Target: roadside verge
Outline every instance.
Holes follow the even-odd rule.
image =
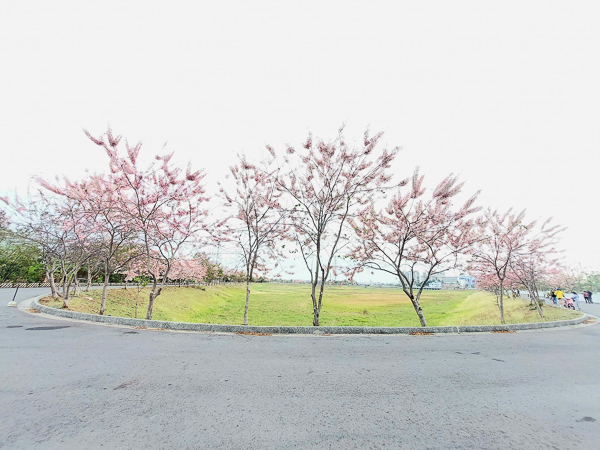
[[[294,334],[311,334],[315,335],[328,334],[376,334],[451,333],[490,332],[515,331],[571,326],[580,324],[589,318],[587,314],[575,319],[549,322],[511,324],[503,325],[473,325],[451,326],[411,327],[371,327],[349,326],[322,326],[318,327],[306,326],[252,326],[179,322],[138,319],[91,314],[48,307],[40,304],[39,300],[48,295],[45,294],[34,298],[23,301],[22,303],[30,303],[29,307],[42,313],[64,318],[107,324],[153,329],[226,333]]]

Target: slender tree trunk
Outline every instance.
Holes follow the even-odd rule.
[[[538,313],[543,320],[545,318],[543,312],[542,308],[541,308],[539,299],[537,295],[536,295],[534,300]]]
[[[67,296],[66,287],[67,280],[66,276],[63,270],[63,275],[61,280],[62,296],[63,298]]]
[[[316,307],[315,307],[313,311],[313,326],[319,327],[320,312],[320,308]]]
[[[104,316],[105,311],[107,292],[109,277],[109,270],[108,261],[105,265],[104,281],[102,294],[101,305],[99,314]]]
[[[326,282],[324,274],[322,274],[320,289],[318,301],[317,321],[317,325],[315,326],[319,326],[320,312],[321,312],[322,304],[322,298],[323,298],[325,282]]]
[[[427,327],[427,324],[422,308],[421,309],[419,298],[411,298],[411,301],[420,321],[421,326],[423,327]]]
[[[89,264],[88,263],[87,272],[87,279],[86,292],[90,290],[92,279],[91,268]]]
[[[538,313],[543,320],[545,318],[543,312],[542,308],[540,304],[539,293],[535,287],[535,284],[532,290],[528,286],[528,289],[531,297],[535,303],[536,308]]]
[[[140,291],[141,291],[139,283],[138,284],[137,293],[135,309],[135,317],[137,320],[138,308],[139,299]]]
[[[313,326],[319,326],[319,318],[320,312],[317,305],[316,290],[316,283],[311,283],[311,298],[313,305]]]
[[[503,299],[503,293],[504,295],[503,288],[503,280],[500,280],[500,287],[499,306],[501,324],[505,324],[504,310]]]
[[[66,278],[65,281],[66,285],[63,288],[63,292],[65,293],[63,297],[63,308],[68,308],[68,304],[72,279],[68,277],[68,282]]]
[[[147,320],[151,320],[152,319],[154,303],[157,297],[161,294],[162,290],[162,288],[164,285],[164,277],[160,287],[159,286],[157,290],[157,280],[154,280],[152,289],[149,295],[149,301],[146,318]]]
[[[149,301],[146,318],[147,320],[151,320],[152,318],[154,303],[156,297],[154,291],[154,290],[150,293],[149,297]]]
[[[319,309],[318,306],[316,294],[317,279],[311,283],[311,298],[313,305],[313,326],[319,326],[320,307]]]
[[[50,272],[47,265],[46,267],[46,275],[49,282],[50,283],[51,293],[53,299],[57,299],[59,296],[56,287],[54,279],[54,271]]]
[[[81,294],[81,288],[77,276],[75,276],[74,287],[74,291],[73,295],[76,296],[82,295]]]
[[[243,325],[248,325],[248,317],[249,303],[250,291],[251,293],[250,286],[250,278],[247,278],[246,289],[246,300],[245,305],[244,318]]]

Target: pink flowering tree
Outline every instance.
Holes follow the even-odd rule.
[[[177,258],[173,263],[170,274],[170,279],[172,280],[200,282],[205,278],[207,271],[206,267],[201,259],[184,258],[186,259]]]
[[[129,260],[137,257],[139,249],[135,241],[137,232],[134,221],[131,215],[126,213],[122,205],[127,202],[128,190],[114,174],[106,175],[93,175],[79,182],[73,182],[65,178],[63,186],[52,184],[42,179],[37,180],[43,187],[77,205],[82,218],[88,225],[88,232],[95,243],[94,262],[102,268],[104,282],[99,314],[104,315],[106,306],[107,290],[111,274],[121,272]],[[90,282],[92,264],[88,264],[88,282]]]
[[[366,132],[360,145],[352,146],[344,139],[342,126],[336,139],[326,142],[320,139],[314,140],[310,133],[301,150],[288,146],[284,158],[285,168],[277,178],[278,189],[286,195],[288,202],[284,207],[291,220],[292,235],[309,273],[311,281],[311,297],[313,309],[313,326],[319,326],[324,288],[333,269],[334,258],[349,241],[348,219],[356,212],[357,208],[368,203],[386,188],[391,179],[389,168],[399,149],[375,151],[384,133],[379,133],[372,137]],[[268,146],[269,152],[274,155],[274,150]]]
[[[549,269],[545,279],[545,286],[551,290],[555,290],[559,288],[565,292],[577,289],[582,284],[583,278],[580,269],[578,268],[557,262],[554,266]]]
[[[225,206],[233,209],[232,213],[228,218],[229,225],[226,239],[235,244],[239,251],[245,271],[246,295],[243,324],[248,325],[249,302],[251,290],[251,282],[257,272],[264,275],[279,265],[279,261],[284,257],[283,252],[285,245],[280,242],[286,239],[289,228],[285,221],[286,213],[280,203],[283,192],[277,188],[277,171],[273,159],[265,161],[258,165],[252,164],[243,156],[239,156],[238,164],[230,167],[231,174],[236,185],[235,192],[228,192],[221,188],[221,192],[225,201]]]
[[[420,298],[427,283],[433,275],[456,266],[460,255],[470,252],[473,245],[481,236],[472,215],[480,209],[472,207],[478,194],[473,196],[460,207],[455,208],[452,202],[462,189],[463,183],[458,183],[455,176],[446,177],[428,196],[422,184],[424,176],[420,176],[417,168],[414,173],[409,189],[403,193],[401,187],[397,194],[393,196],[384,210],[378,210],[374,204],[368,204],[351,223],[359,242],[349,255],[355,264],[347,271],[351,278],[358,272],[366,269],[380,271],[397,277],[404,293],[410,300],[422,326],[428,326],[420,302]],[[419,270],[425,274],[420,284],[416,284],[415,272]]]
[[[511,208],[503,214],[489,209],[485,213],[485,220],[480,227],[486,237],[478,243],[472,257],[471,265],[472,271],[478,279],[497,280],[499,296],[498,304],[501,324],[506,323],[504,309],[504,292],[507,287],[507,283],[521,283],[526,286],[525,272],[530,267],[542,269],[550,254],[554,252],[554,244],[556,240],[556,235],[562,230],[555,226],[549,226],[549,221],[545,222],[536,233],[536,221],[525,222],[525,211],[514,213]],[[534,290],[534,285],[529,282]]]
[[[155,301],[160,295],[169,276],[175,260],[182,251],[199,237],[200,232],[207,229],[206,222],[207,211],[203,207],[207,199],[202,181],[205,175],[199,171],[192,171],[190,165],[185,171],[171,164],[172,154],[155,157],[155,162],[146,167],[140,167],[138,159],[141,143],[131,146],[126,140],[124,153],[119,146],[122,136],[114,136],[110,128],[105,134],[98,138],[92,136],[86,131],[87,136],[96,144],[104,148],[109,158],[110,171],[113,181],[118,185],[122,195],[119,200],[120,214],[129,219],[137,232],[147,271],[152,280],[146,317],[151,320]]]
[[[79,281],[77,275],[79,271],[89,259],[96,250],[95,241],[93,234],[93,225],[86,218],[85,213],[80,204],[69,199],[62,199],[60,213],[61,232],[58,239],[59,247],[58,255],[63,276],[62,280],[63,294],[63,307],[68,309],[68,302],[71,285],[75,284],[75,293],[80,291]]]
[[[85,219],[80,205],[68,199],[53,196],[46,192],[40,191],[24,200],[16,197],[13,202],[5,201],[10,207],[19,237],[38,247],[43,254],[46,267],[46,277],[49,282],[53,298],[62,297],[64,308],[68,308],[70,289],[73,284],[77,285],[77,273],[82,266],[91,256],[93,249],[93,241],[90,235],[90,225]],[[55,281],[56,272],[60,272],[60,282],[62,286],[62,294],[59,293]]]
[[[535,305],[541,318],[544,318],[542,307],[542,301],[539,296],[540,285],[545,284],[547,279],[559,270],[557,255],[558,234],[565,230],[557,225],[551,225],[551,219],[547,219],[540,227],[536,226],[526,234],[520,234],[525,241],[523,251],[516,252],[514,257],[509,261],[510,277],[516,280],[528,290],[531,299]]]

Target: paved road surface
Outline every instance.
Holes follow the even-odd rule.
[[[600,326],[500,334],[476,334],[425,336],[336,336],[328,337],[223,335],[127,329],[51,319],[5,307],[13,291],[1,289],[0,300],[0,449],[283,449],[304,448],[335,449],[403,448],[412,449],[600,449]],[[600,315],[600,305],[582,305],[588,312]],[[21,291],[20,300],[38,294],[37,290]]]

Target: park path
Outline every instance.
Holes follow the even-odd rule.
[[[151,449],[242,448],[259,449],[315,448],[544,449],[600,449],[600,325],[504,334],[474,334],[427,336],[247,336],[138,330],[50,319],[6,307],[9,292],[0,293],[0,449]],[[600,315],[600,305],[582,305],[586,311]],[[24,291],[21,299],[38,294]]]

